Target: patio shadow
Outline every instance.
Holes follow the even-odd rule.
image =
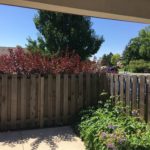
[[[56,150],[58,147],[58,143],[62,141],[76,141],[75,135],[73,131],[70,127],[60,127],[56,128],[39,129],[35,130],[28,130],[13,132],[1,133],[0,136],[0,145],[6,146],[4,145],[6,145],[13,148],[14,147],[19,144],[22,144],[25,150],[26,149],[36,150],[40,147],[47,146],[45,147],[52,150]]]

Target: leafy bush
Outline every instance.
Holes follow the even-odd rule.
[[[126,107],[123,107],[122,103],[118,101],[114,107],[113,101],[114,97],[109,98],[109,99],[102,101],[99,102],[100,107],[96,109],[92,108],[85,110],[80,113],[81,119],[78,128],[80,135],[84,141],[86,146],[88,150],[150,150],[150,126],[140,119],[137,110],[132,111],[132,116],[126,113],[130,110]],[[103,99],[105,96],[104,95],[103,93]]]
[[[17,48],[15,49],[11,49],[9,50],[9,54],[3,55],[0,56],[0,71],[1,73],[18,74],[28,74],[26,75],[33,74],[40,74],[44,75],[50,73],[56,74],[59,73],[72,73],[89,72],[91,73],[96,72],[96,63],[88,60],[84,61],[81,61],[80,56],[76,54],[65,54],[61,56],[53,56],[49,57],[47,56],[43,56],[40,52],[36,53],[30,54],[32,53],[25,53],[21,48]]]
[[[133,60],[135,61],[130,61],[129,65],[125,67],[125,70],[128,71],[138,73],[148,72],[147,73],[149,72],[150,74],[150,62],[142,60]]]

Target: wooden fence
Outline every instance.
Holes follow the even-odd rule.
[[[137,109],[140,111],[140,115],[147,121],[150,121],[150,74],[149,76],[139,75],[141,76],[131,75],[121,75],[115,74],[117,75],[109,74],[108,73],[107,77],[109,81],[109,85],[110,89],[108,89],[111,95],[113,96],[118,95],[120,96],[120,100],[122,100],[124,104],[130,106],[131,110],[131,111]]]
[[[0,130],[5,130],[42,127],[45,126],[49,127],[50,126],[57,125],[68,124],[72,117],[81,109],[90,105],[97,104],[98,97],[100,92],[103,88],[104,82],[104,75],[94,74],[89,74],[69,75],[65,74],[63,75],[50,75],[43,77],[36,75],[32,75],[29,77],[25,76],[9,75],[0,75]]]
[[[140,113],[146,121],[150,121],[150,76],[121,75],[114,75],[110,74],[106,75],[102,74],[90,74],[86,74],[70,75],[66,74],[50,75],[43,77],[39,75],[32,75],[28,77],[24,75],[20,76],[14,75],[0,75],[0,130],[8,130],[30,128],[48,127],[56,125],[60,125],[69,124],[72,119],[78,113],[80,109],[85,108],[92,105],[96,105],[99,98],[99,93],[105,90],[111,95],[120,95],[120,100],[122,100],[125,105],[129,105],[132,109],[130,110],[139,109]]]

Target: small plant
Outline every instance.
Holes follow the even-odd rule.
[[[82,111],[80,115],[82,114],[80,122],[78,125],[78,128],[80,135],[84,141],[86,146],[88,150],[150,150],[150,126],[146,124],[143,120],[139,119],[139,114],[137,110],[133,110],[131,114],[126,113],[128,109],[128,107],[124,107],[121,101],[117,101],[114,106],[114,97],[111,97],[106,100],[107,97],[104,92],[101,96],[105,97],[104,100],[104,104],[102,101],[100,107],[95,109],[94,108]]]

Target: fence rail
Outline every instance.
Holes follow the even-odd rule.
[[[109,83],[110,89],[108,89],[110,93],[112,96],[118,95],[120,96],[120,100],[122,100],[124,104],[130,106],[131,110],[131,111],[137,109],[141,112],[140,113],[141,117],[147,121],[147,122],[150,121],[150,76],[146,76],[142,75],[138,76],[134,75],[121,75],[115,74],[117,75],[109,74],[107,76],[109,80]]]
[[[95,74],[87,74],[71,75],[66,74],[62,75],[50,75],[43,77],[36,75],[32,75],[29,77],[25,76],[9,75],[0,75],[0,130],[16,129],[31,128],[56,125],[68,124],[71,118],[82,108],[92,105],[97,104],[98,95],[103,86],[101,82],[103,75]]]

